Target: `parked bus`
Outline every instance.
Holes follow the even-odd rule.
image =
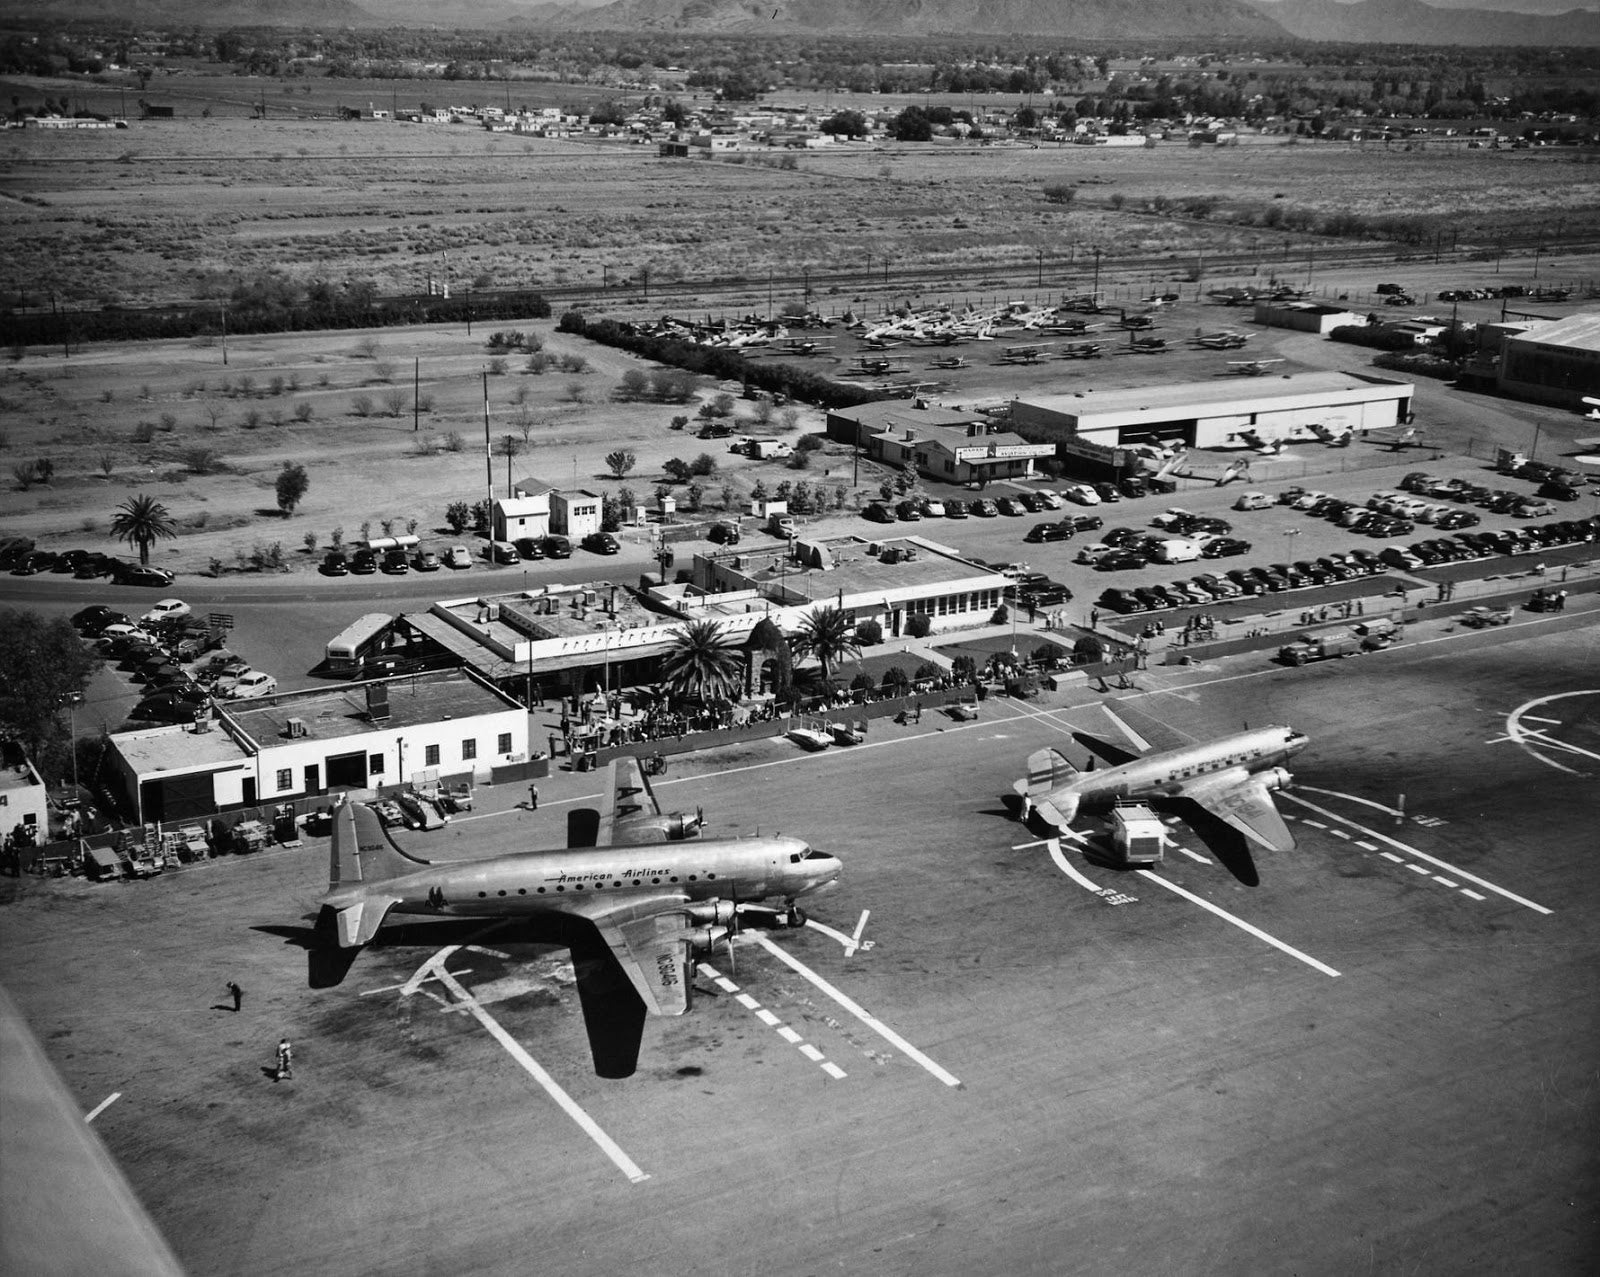
[[[365,674],[369,662],[382,655],[394,617],[389,614],[373,613],[361,617],[341,632],[326,645],[325,663],[329,673],[338,676],[355,678]]]

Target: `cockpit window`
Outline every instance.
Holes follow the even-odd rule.
[[[803,859],[814,860],[829,859],[828,854],[812,849],[808,849]]]
[[[789,863],[799,863],[802,859],[802,855],[795,853],[789,856]]]

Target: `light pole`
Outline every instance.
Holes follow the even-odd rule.
[[[1092,292],[1091,297],[1096,305],[1099,300],[1099,284],[1100,262],[1102,254],[1100,247],[1096,246],[1092,249],[1094,256],[1094,268]]]
[[[1283,532],[1284,543],[1285,565],[1287,566],[1292,563],[1292,539],[1300,534],[1301,529],[1288,529]]]

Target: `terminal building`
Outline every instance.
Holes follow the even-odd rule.
[[[857,447],[874,459],[915,471],[929,480],[953,484],[984,483],[1001,479],[1033,479],[1036,475],[1032,464],[1038,458],[1052,455],[1054,449],[1025,439],[978,413],[937,408],[919,408],[900,401],[880,401],[853,408],[830,411],[827,418],[828,437]]]
[[[1389,428],[1410,420],[1414,385],[1372,376],[1330,371],[1301,373],[1282,377],[1231,378],[1105,391],[1089,391],[1017,400],[1012,405],[1012,429],[1028,441],[1053,444],[1068,457],[1085,445],[1097,457],[1107,450],[1135,444],[1181,445],[1191,448],[1252,447],[1246,431],[1262,442],[1315,439],[1314,425],[1339,434]]]
[[[987,624],[1002,601],[1007,578],[925,538],[913,536],[876,540],[852,535],[696,553],[685,582],[645,584],[638,592],[613,583],[551,584],[539,588],[437,602],[426,612],[398,617],[394,624],[408,652],[426,652],[467,669],[528,703],[659,682],[661,659],[674,649],[687,624],[705,619],[718,623],[727,642],[741,645],[764,618],[791,634],[816,606],[839,606],[855,624],[877,620],[887,640],[906,633],[914,615],[926,615],[929,633]]]
[[[165,726],[111,735],[107,759],[111,782],[139,823],[200,819],[224,810],[346,791],[446,780],[482,781],[510,773],[529,760],[529,718],[522,705],[469,670],[456,669],[217,704],[214,717],[193,725]]]

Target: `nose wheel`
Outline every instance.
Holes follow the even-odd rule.
[[[789,903],[783,916],[783,925],[788,928],[800,928],[806,924],[807,916],[803,910],[793,903]]]

